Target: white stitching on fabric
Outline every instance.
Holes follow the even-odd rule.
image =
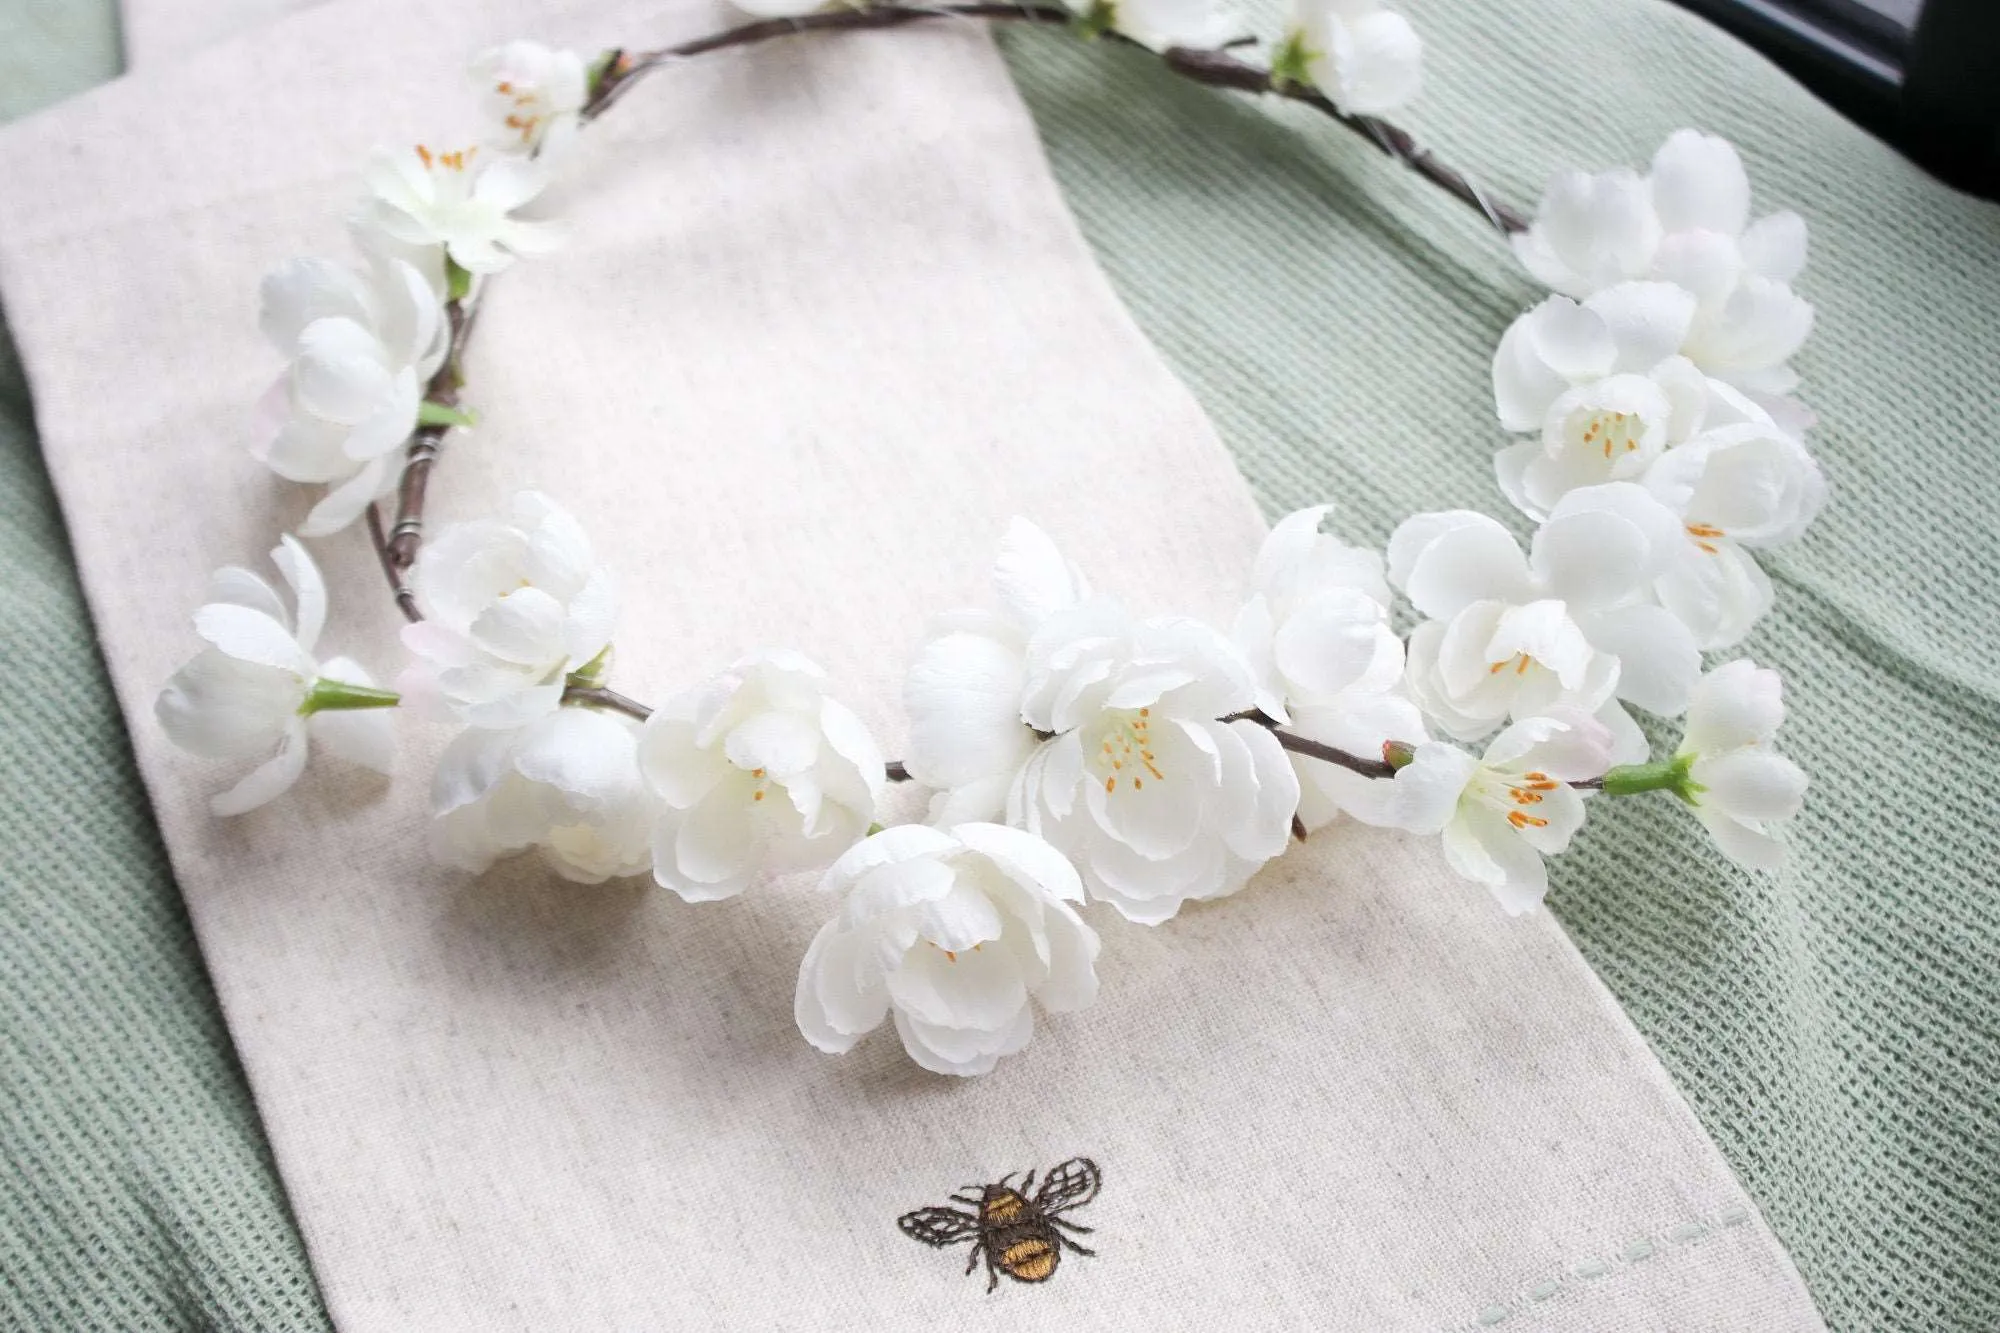
[[[1573,1290],[1595,1285],[1644,1263],[1692,1248],[1726,1230],[1742,1228],[1752,1217],[1747,1207],[1733,1205],[1720,1211],[1714,1218],[1696,1217],[1673,1225],[1658,1235],[1641,1235],[1626,1242],[1614,1256],[1589,1255],[1564,1265],[1560,1274],[1540,1280],[1515,1297],[1485,1305],[1468,1322],[1443,1331],[1447,1333],[1481,1333]]]

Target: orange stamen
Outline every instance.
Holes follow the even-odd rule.
[[[1521,810],[1509,812],[1507,817],[1510,824],[1519,830],[1528,826],[1545,827],[1549,821],[1545,818],[1530,815]]]

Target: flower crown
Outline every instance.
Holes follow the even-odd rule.
[[[1096,0],[1072,9],[978,4],[824,9],[759,2],[759,21],[662,51],[595,59],[518,41],[482,55],[472,69],[491,111],[488,141],[460,151],[377,151],[351,228],[363,264],[297,258],[264,279],[261,328],[289,360],[269,403],[282,422],[257,455],[284,480],[325,487],[298,534],[322,539],[364,522],[399,608],[411,662],[391,692],[350,659],[316,656],[328,591],[305,545],[288,533],[270,555],[291,596],[246,568],[219,569],[193,624],[207,646],[166,684],[156,712],[170,739],[200,756],[261,763],[210,803],[218,816],[251,811],[293,786],[314,745],[386,773],[394,750],[388,708],[417,709],[462,725],[432,775],[432,846],[440,861],[473,872],[529,848],[581,883],[646,873],[691,903],[730,898],[776,873],[813,871],[839,904],[800,964],[795,1018],[809,1043],[841,1053],[890,1017],[912,1059],[941,1073],[980,1074],[1030,1040],[1035,1012],[1079,1010],[1095,998],[1098,937],[1077,909],[1094,901],[1143,926],[1237,891],[1292,842],[1345,818],[1440,837],[1448,865],[1519,914],[1546,894],[1545,856],[1564,851],[1598,798],[1670,793],[1746,866],[1775,867],[1806,777],[1772,747],[1783,714],[1778,674],[1738,659],[1703,672],[1703,654],[1737,646],[1774,600],[1754,552],[1798,538],[1826,498],[1788,362],[1810,331],[1813,309],[1789,287],[1804,262],[1805,224],[1791,212],[1751,220],[1749,182],[1730,144],[1686,129],[1667,139],[1647,172],[1564,173],[1525,221],[1379,117],[1416,93],[1421,47],[1406,21],[1366,0],[1305,0],[1265,66],[1239,59],[1234,20],[1194,0]],[[1297,100],[1357,132],[1484,215],[1552,295],[1508,326],[1492,360],[1500,490],[1536,527],[1526,548],[1496,519],[1464,510],[1414,515],[1376,552],[1326,534],[1324,504],[1279,520],[1254,561],[1233,627],[1129,613],[1023,518],[1001,537],[988,605],[940,616],[907,669],[909,752],[892,763],[813,661],[787,649],[756,652],[652,710],[609,688],[617,587],[579,523],[546,495],[523,492],[505,512],[423,536],[423,497],[444,440],[471,427],[458,366],[485,283],[561,240],[556,224],[516,216],[542,192],[577,134],[650,71],[706,52],[816,30],[883,28],[950,18],[1056,23],[1151,50],[1189,79]],[[926,824],[876,824],[885,784],[910,780],[933,790]],[[1686,721],[1678,747],[1656,759],[1627,706]],[[1406,640],[1392,625],[1398,593],[1418,617]]]

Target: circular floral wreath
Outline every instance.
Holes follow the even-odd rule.
[[[1439,837],[1447,863],[1519,914],[1545,895],[1544,856],[1564,851],[1597,797],[1670,792],[1739,863],[1774,868],[1807,780],[1771,746],[1782,717],[1780,677],[1741,659],[1703,671],[1703,653],[1735,647],[1773,602],[1753,552],[1798,538],[1826,497],[1788,362],[1810,331],[1813,309],[1789,287],[1805,260],[1805,223],[1788,211],[1751,220],[1748,180],[1730,144],[1687,129],[1670,136],[1644,176],[1626,169],[1558,175],[1531,221],[1504,207],[1381,118],[1418,91],[1421,48],[1407,21],[1367,0],[1304,0],[1263,66],[1241,58],[1236,21],[1201,0],[1094,0],[1078,9],[990,4],[837,8],[758,2],[757,21],[669,49],[595,59],[519,41],[481,55],[472,70],[491,111],[488,141],[459,151],[376,151],[351,229],[365,265],[296,258],[263,280],[261,328],[290,360],[270,399],[283,423],[257,454],[280,478],[327,488],[298,532],[318,539],[364,522],[401,611],[412,662],[390,692],[351,659],[315,656],[328,594],[308,550],[289,533],[270,554],[292,598],[245,568],[217,570],[193,625],[207,645],[162,690],[156,712],[170,739],[200,756],[262,763],[210,803],[218,816],[248,812],[294,785],[313,746],[387,772],[394,746],[387,708],[419,708],[462,724],[432,779],[432,846],[442,862],[474,872],[531,847],[577,882],[644,873],[690,902],[730,898],[770,874],[814,870],[840,903],[800,965],[795,1017],[814,1047],[842,1053],[891,1015],[908,1054],[927,1070],[980,1074],[1030,1040],[1035,1010],[1074,1011],[1095,998],[1098,938],[1076,907],[1093,900],[1144,926],[1237,890],[1289,844],[1342,817]],[[760,651],[652,710],[608,687],[616,589],[577,520],[540,493],[423,541],[425,488],[444,439],[470,427],[459,366],[484,283],[561,240],[555,224],[515,216],[542,192],[576,135],[651,70],[705,53],[796,34],[954,19],[1052,23],[1152,51],[1186,78],[1302,102],[1358,133],[1484,215],[1551,295],[1505,330],[1491,364],[1501,490],[1537,526],[1527,550],[1495,519],[1465,510],[1414,515],[1376,552],[1322,533],[1329,505],[1284,517],[1263,543],[1229,634],[1186,617],[1136,618],[1092,588],[1039,528],[1015,518],[993,565],[994,606],[939,617],[905,678],[910,753],[891,763],[813,662],[792,651]],[[934,789],[927,823],[881,828],[876,801],[892,780]],[[1625,706],[1686,720],[1679,747],[1657,759]],[[1406,642],[1390,626],[1395,592],[1420,618]]]

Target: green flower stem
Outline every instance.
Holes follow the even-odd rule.
[[[1692,760],[1690,756],[1646,763],[1618,766],[1610,768],[1596,784],[1580,783],[1579,787],[1595,785],[1610,796],[1628,796],[1663,790],[1671,791],[1689,801],[1700,788],[1688,776]]]
[[[318,678],[297,710],[301,716],[310,716],[318,712],[397,707],[400,703],[400,695],[394,691],[322,678]]]

